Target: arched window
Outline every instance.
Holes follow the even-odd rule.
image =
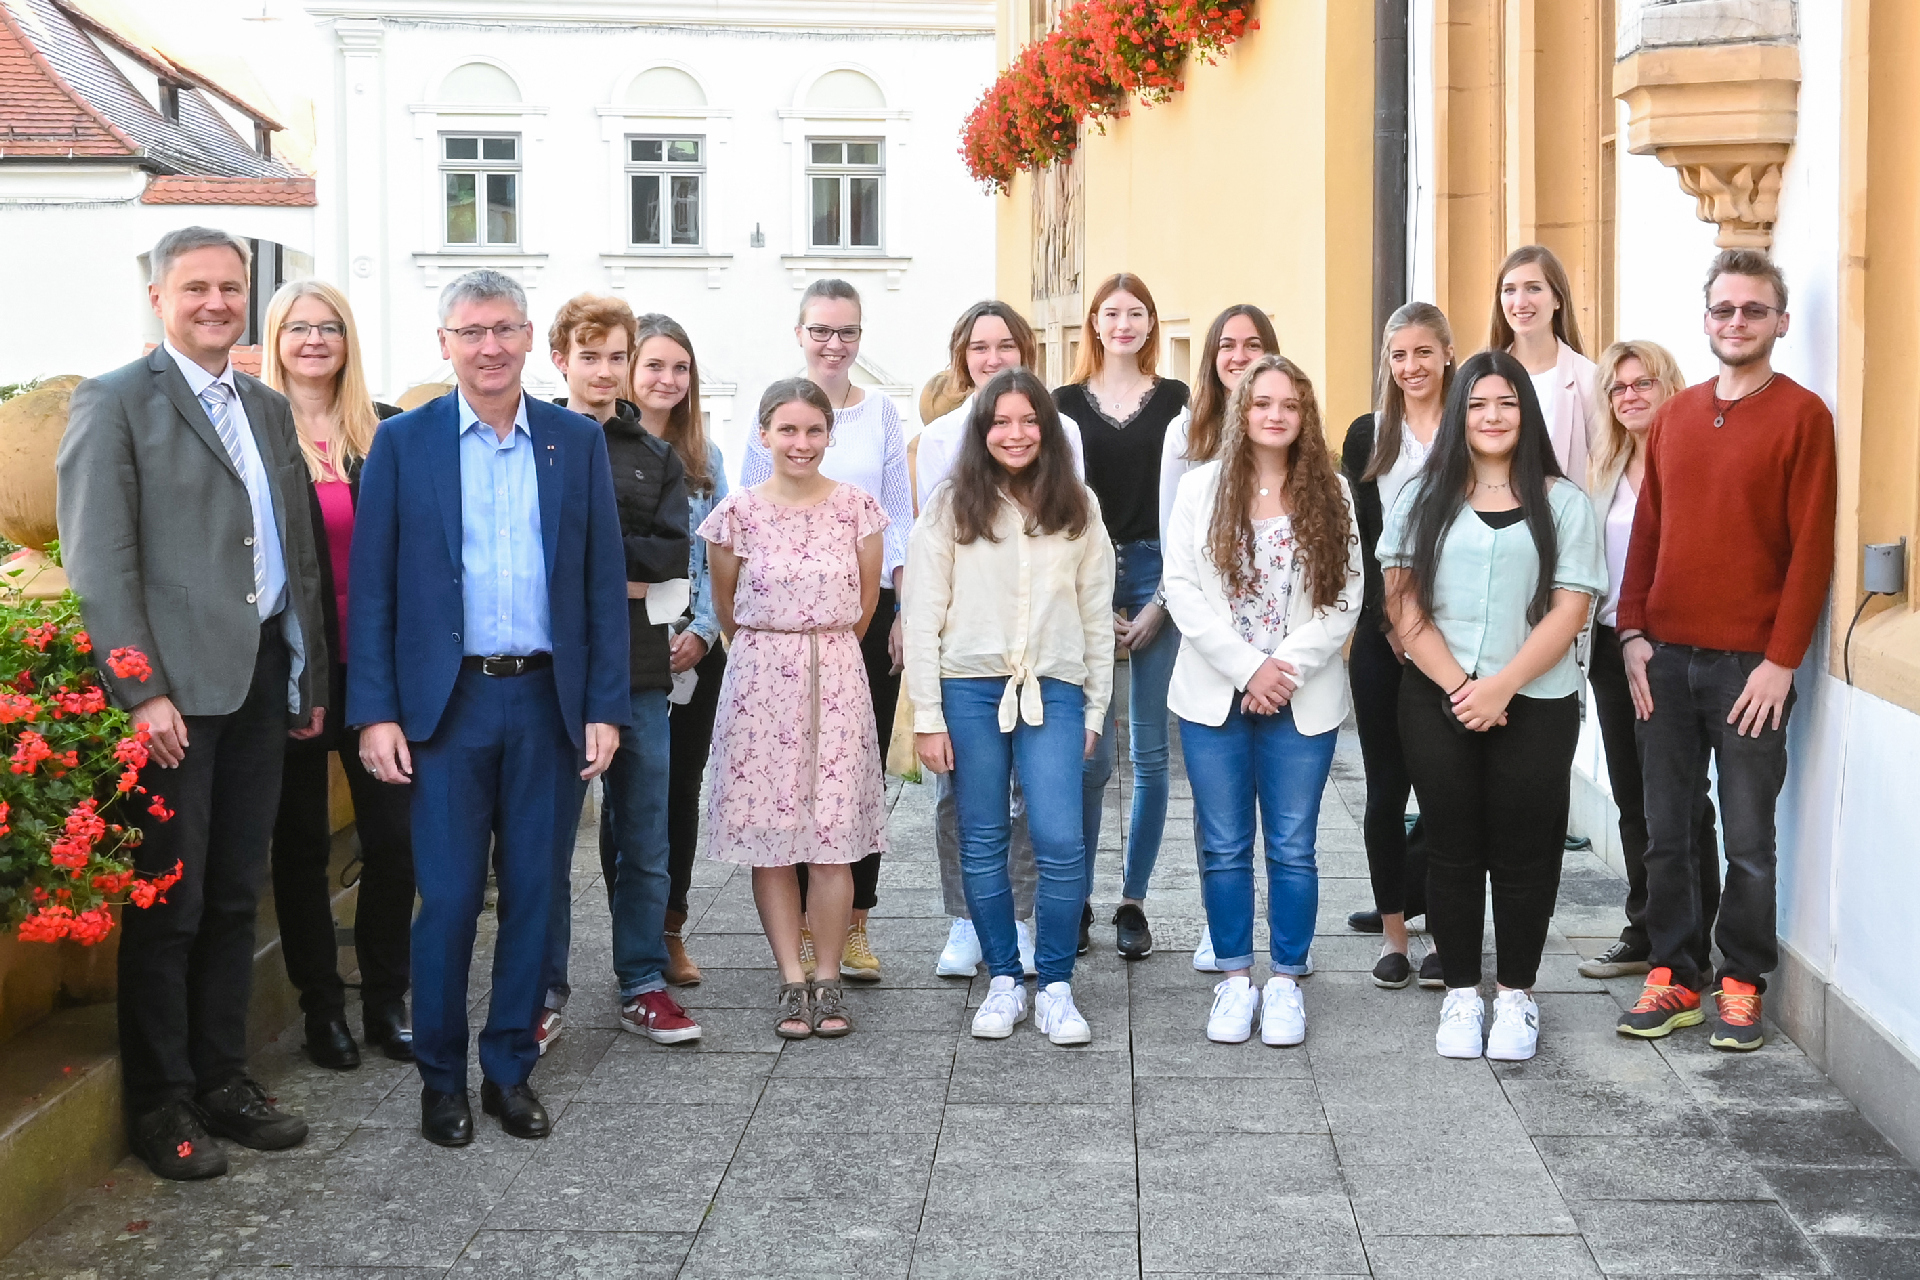
[[[838,110],[864,108],[884,108],[886,104],[884,95],[873,79],[858,71],[844,68],[831,71],[818,78],[809,89],[806,98],[806,107],[811,110]]]
[[[517,84],[510,75],[498,67],[484,62],[471,62],[456,68],[445,77],[440,86],[439,101],[466,104],[520,103],[521,97]]]
[[[700,107],[707,105],[706,97],[699,84],[690,74],[678,68],[669,66],[657,66],[642,72],[634,78],[628,88],[625,98],[627,104],[637,106]]]

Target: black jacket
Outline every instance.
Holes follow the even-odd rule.
[[[316,482],[308,485],[308,507],[317,555],[322,592],[322,608],[329,653],[337,669],[343,666],[347,657],[338,614],[335,567],[331,559],[331,550]],[[349,458],[345,472],[352,504],[357,509],[363,458]],[[374,408],[381,421],[399,415],[402,409],[376,401]],[[334,690],[335,699],[326,705],[341,708],[344,688]]]
[[[1384,581],[1376,550],[1383,528],[1384,517],[1377,482],[1362,480],[1375,440],[1374,414],[1360,415],[1351,425],[1343,443],[1341,466],[1353,493],[1363,552],[1364,591],[1360,622],[1384,629],[1386,624],[1384,608]]]
[[[604,425],[626,560],[628,582],[654,583],[689,576],[689,506],[683,465],[671,446],[647,432],[639,423],[637,406],[621,399],[613,416]],[[645,599],[629,601],[630,646],[630,685],[633,690],[670,688],[672,680],[669,662],[670,625],[651,623]],[[566,397],[554,400],[564,408]]]

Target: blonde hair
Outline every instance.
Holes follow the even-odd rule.
[[[1676,359],[1663,347],[1647,340],[1615,341],[1604,350],[1596,363],[1594,387],[1596,432],[1590,451],[1586,481],[1590,492],[1632,452],[1631,435],[1614,413],[1609,389],[1621,364],[1630,358],[1639,360],[1649,375],[1663,387],[1663,401],[1684,389],[1686,384]]]
[[[366,458],[379,420],[368,386],[351,307],[341,290],[322,280],[310,278],[286,283],[272,296],[266,313],[262,376],[268,386],[284,394],[288,388],[288,377],[280,357],[280,337],[292,305],[302,298],[314,297],[332,309],[345,328],[344,359],[334,383],[332,409],[322,441],[326,447],[324,455],[306,435],[299,435],[299,444],[312,481],[319,482],[332,478],[345,479],[348,460]]]

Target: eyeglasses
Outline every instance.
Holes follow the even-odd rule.
[[[323,340],[332,341],[343,340],[346,335],[346,327],[343,323],[335,321],[316,324],[305,322],[289,322],[282,327],[282,334],[294,337],[303,343],[316,332]]]
[[[1643,377],[1630,383],[1613,383],[1606,389],[1609,400],[1617,400],[1630,391],[1644,398],[1659,385],[1656,379],[1649,377]]]
[[[1783,308],[1752,302],[1738,306],[1728,303],[1718,304],[1707,308],[1706,314],[1717,323],[1724,324],[1733,320],[1737,314],[1749,322],[1757,324],[1766,320],[1770,315],[1783,313]]]
[[[859,341],[862,333],[862,326],[855,325],[836,328],[824,325],[808,325],[802,327],[809,338],[816,342],[824,343],[837,336],[844,343],[851,344]]]
[[[519,335],[532,329],[531,322],[497,324],[493,326],[470,326],[453,330],[441,329],[442,333],[450,334],[466,346],[478,346],[490,333],[499,343],[506,344]]]

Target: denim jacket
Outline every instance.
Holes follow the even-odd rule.
[[[689,488],[689,529],[693,531],[690,566],[692,621],[688,629],[705,641],[709,649],[718,642],[720,631],[713,595],[706,540],[698,536],[697,530],[710,512],[729,493],[723,456],[717,445],[708,442],[708,469],[714,487],[704,494]]]

